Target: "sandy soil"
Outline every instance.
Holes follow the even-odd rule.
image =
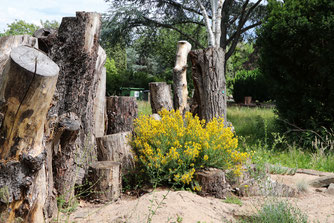
[[[80,206],[69,218],[70,222],[87,223],[118,223],[122,222],[133,223],[149,222],[148,219],[152,218],[152,223],[173,222],[177,222],[178,218],[182,223],[213,222],[235,222],[235,219],[241,216],[246,216],[253,215],[267,199],[273,199],[264,197],[247,197],[241,198],[243,205],[229,204],[223,202],[223,200],[209,197],[202,197],[190,192],[184,191],[178,191],[158,190],[154,192],[146,194],[137,199],[129,197],[125,197],[118,201],[110,204],[99,205],[87,203],[81,203]],[[309,187],[307,191],[300,193],[296,198],[278,198],[281,199],[286,199],[294,205],[298,207],[309,216],[310,222],[330,223],[334,221],[334,196],[323,192],[317,192],[315,188]],[[297,173],[293,176],[279,175],[272,175],[273,179],[293,187],[297,187],[297,184],[303,181],[307,182],[312,179],[319,177],[317,176]]]

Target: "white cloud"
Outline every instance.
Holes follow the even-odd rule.
[[[0,15],[0,32],[7,28],[7,24],[9,24],[15,21],[15,19],[19,20],[23,20],[29,23],[33,23],[40,26],[40,20],[56,20],[60,22],[62,17],[69,16],[75,16],[75,11],[89,11],[103,13],[108,10],[108,4],[103,0],[40,0],[6,0],[3,2],[1,2]]]

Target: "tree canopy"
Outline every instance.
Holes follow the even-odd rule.
[[[196,29],[189,33],[179,27],[191,24],[200,27],[205,27],[206,19],[203,15],[203,8],[210,21],[216,16],[212,9],[215,2],[223,2],[221,1],[211,1],[188,0],[184,1],[176,0],[106,0],[110,5],[110,12],[107,16],[108,24],[107,28],[104,33],[112,41],[121,37],[130,42],[137,32],[145,27],[161,27],[174,30],[180,33],[184,39],[188,40],[195,48],[204,48],[208,45],[200,42],[196,37]],[[221,31],[219,45],[226,50],[226,60],[232,55],[238,42],[245,37],[251,35],[250,30],[262,23],[261,19],[263,18],[266,12],[265,6],[261,4],[263,0],[252,2],[248,0],[225,0],[221,6],[221,15],[220,19],[215,19],[222,21],[219,25]]]
[[[264,74],[269,78],[271,87],[276,104],[279,117],[287,123],[289,128],[299,132],[306,129],[315,131],[319,131],[323,127],[330,129],[334,129],[334,78],[333,74],[334,68],[334,2],[331,0],[288,0],[283,3],[276,1],[271,1],[269,5],[270,9],[270,14],[267,21],[260,30],[258,41],[261,51],[261,68]]]

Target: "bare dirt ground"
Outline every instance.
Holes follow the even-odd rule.
[[[246,197],[240,198],[243,204],[241,206],[234,204],[229,204],[222,201],[224,200],[208,197],[202,197],[187,191],[171,191],[159,189],[154,192],[146,194],[138,198],[128,197],[124,197],[118,201],[110,204],[96,205],[88,203],[81,203],[79,208],[69,216],[69,222],[88,223],[118,223],[123,222],[132,223],[151,222],[155,223],[172,222],[194,223],[201,222],[235,222],[238,217],[245,216],[249,216],[255,214],[256,212],[266,200],[273,198],[267,197]],[[307,192],[301,192],[297,197],[291,198],[275,198],[276,199],[283,199],[287,200],[295,206],[301,209],[301,211],[308,215],[310,222],[330,223],[334,223],[334,196],[324,192],[320,192],[309,186]],[[298,173],[292,176],[284,175],[271,175],[272,179],[296,188],[300,182],[307,182],[320,176],[318,176],[302,173]]]

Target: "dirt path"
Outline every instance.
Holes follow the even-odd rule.
[[[149,222],[150,217],[153,223],[172,222],[192,223],[201,222],[235,222],[236,217],[253,215],[259,209],[266,199],[273,199],[262,197],[247,197],[241,198],[243,205],[229,204],[223,202],[223,200],[209,197],[202,197],[190,192],[184,191],[176,191],[158,190],[152,193],[146,194],[137,199],[127,197],[108,205],[95,205],[87,203],[82,203],[80,207],[69,217],[70,222],[91,223],[99,222],[104,223],[118,223],[122,222],[133,223]],[[294,198],[279,198],[282,199],[287,199],[294,205],[300,208],[302,212],[306,213],[309,217],[310,222],[330,223],[334,222],[334,196],[323,192],[317,192],[315,188],[309,187],[307,192],[304,192]],[[272,175],[273,179],[286,184],[292,187],[296,187],[302,181],[306,182],[319,176],[298,173],[293,176],[279,175]]]

